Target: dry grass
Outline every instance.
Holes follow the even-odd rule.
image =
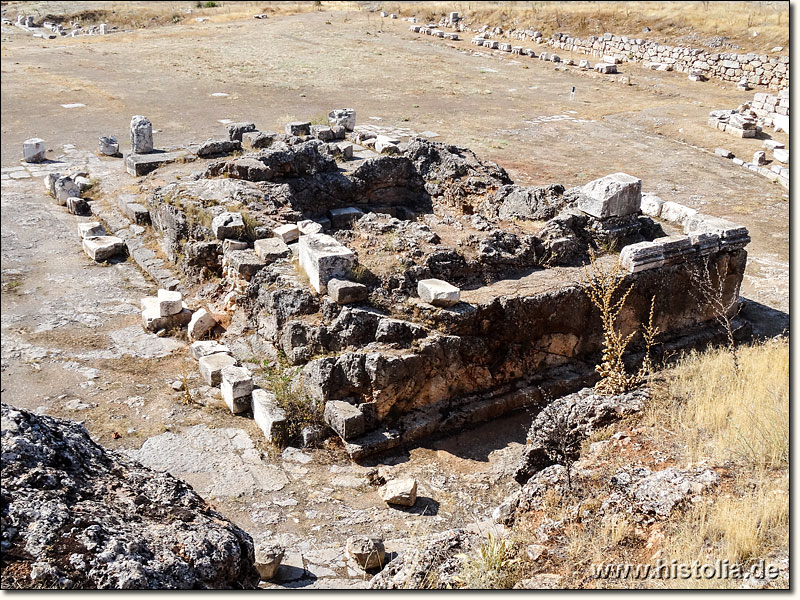
[[[721,464],[731,462],[752,470],[784,468],[788,465],[789,447],[789,345],[786,337],[740,348],[739,372],[735,371],[728,350],[711,349],[701,353],[691,352],[666,373],[666,398],[652,407],[649,417],[653,424],[660,424],[677,434],[684,446],[688,459],[694,461],[707,457]]]
[[[780,45],[789,48],[789,3],[783,2],[674,2],[390,2],[383,5],[385,10],[408,16],[415,15],[426,20],[436,20],[452,11],[459,11],[468,23],[515,28],[531,28],[540,30],[546,37],[555,32],[564,32],[579,36],[598,35],[609,32],[673,43],[682,41],[684,45],[701,45],[707,37],[724,36],[748,51],[769,51],[773,46]],[[641,33],[645,25],[653,31],[646,34]],[[693,38],[681,39],[694,33],[700,34]],[[753,31],[758,31],[758,36],[752,37]]]

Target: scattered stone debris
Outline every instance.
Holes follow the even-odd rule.
[[[390,481],[385,484],[381,491],[381,497],[387,504],[411,507],[416,503],[417,495],[417,481],[412,478],[403,479]]]
[[[385,549],[383,541],[379,538],[363,536],[353,536],[348,539],[346,543],[346,549],[349,556],[357,563],[359,567],[367,571],[381,568],[385,563]]]

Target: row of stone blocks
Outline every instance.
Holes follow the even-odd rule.
[[[431,35],[435,37],[456,41],[460,40],[458,34],[450,32],[446,32],[434,27],[429,27],[413,25],[408,28],[413,32],[427,35]]]
[[[536,52],[532,49],[501,42],[480,37],[475,37],[472,41],[473,44],[491,49],[496,49],[517,55],[526,56],[533,58],[537,57]],[[614,74],[618,73],[617,67],[615,62],[602,62],[595,65],[594,70],[603,74]],[[557,63],[563,62],[558,55],[545,52],[541,52],[538,56],[539,60]],[[592,68],[588,60],[581,60],[578,64],[579,68],[583,70],[588,70]],[[565,64],[570,65],[575,63],[571,60],[567,60]]]

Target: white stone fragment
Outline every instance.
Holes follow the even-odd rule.
[[[171,316],[180,313],[183,307],[183,301],[181,292],[177,291],[172,291],[164,289],[158,289],[157,296],[159,304],[159,313],[161,317]]]
[[[244,412],[250,409],[252,404],[251,395],[253,388],[252,376],[246,367],[226,366],[221,371],[221,378],[220,389],[224,400],[233,414],[238,414]]]
[[[29,163],[36,163],[41,162],[45,159],[46,147],[44,140],[37,138],[31,138],[23,141],[23,148],[24,160]]]
[[[273,229],[274,236],[280,239],[285,243],[295,242],[300,236],[300,230],[296,224],[284,224]]]
[[[120,238],[113,236],[98,236],[96,237],[88,237],[83,239],[83,249],[88,256],[97,262],[105,261],[117,255],[126,253],[126,248],[125,242]]]
[[[656,218],[659,217],[661,212],[664,201],[659,197],[653,194],[647,193],[642,193],[641,208],[642,213],[648,216]]]
[[[442,280],[436,279],[419,280],[417,289],[419,297],[424,301],[435,306],[446,307],[452,306],[459,302],[460,298],[460,289]]]
[[[82,239],[90,237],[97,237],[106,235],[105,229],[101,223],[96,221],[89,222],[78,222],[78,232]]]
[[[217,322],[211,313],[206,308],[201,308],[194,312],[188,326],[188,337],[190,341],[197,340],[202,337],[216,326]]]
[[[190,353],[193,358],[197,360],[205,356],[217,353],[221,353],[230,354],[228,347],[214,340],[207,340],[203,341],[196,341],[190,345]]]
[[[663,219],[677,224],[684,225],[688,219],[696,215],[698,211],[684,205],[672,201],[668,201],[663,204],[660,217]]]
[[[252,409],[253,417],[256,423],[263,432],[267,440],[274,443],[288,443],[289,425],[285,412],[277,403],[275,395],[271,392],[261,389],[255,389],[252,393]]]
[[[642,196],[641,191],[642,183],[641,179],[619,172],[590,182],[582,187],[577,207],[584,212],[596,218],[603,219],[610,217],[623,216],[636,213],[640,210]]]
[[[313,234],[300,237],[299,243],[299,264],[307,276],[312,287],[319,293],[325,293],[328,281],[333,278],[339,278],[346,279],[355,265],[356,257],[352,251],[332,237],[325,234]]]
[[[415,504],[417,495],[417,481],[413,478],[405,478],[391,481],[385,484],[381,490],[381,497],[387,504],[391,504],[411,507]]]
[[[148,153],[153,151],[152,123],[144,116],[137,115],[132,117],[130,124],[130,132],[132,153],[137,154]]]
[[[201,375],[207,384],[211,386],[219,386],[221,381],[221,376],[222,370],[226,367],[235,365],[236,361],[233,357],[226,353],[216,353],[204,356],[199,359],[199,368]]]

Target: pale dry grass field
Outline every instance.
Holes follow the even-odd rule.
[[[532,28],[540,30],[546,36],[558,31],[580,36],[601,35],[605,32],[675,42],[686,36],[685,45],[702,45],[705,38],[723,36],[747,50],[767,52],[777,44],[789,48],[789,2],[628,2],[614,1],[609,2],[388,2],[383,4],[384,9],[404,16],[416,15],[425,19],[436,20],[452,11],[459,11],[467,22],[507,28]],[[652,31],[643,36],[643,27],[649,27]]]

